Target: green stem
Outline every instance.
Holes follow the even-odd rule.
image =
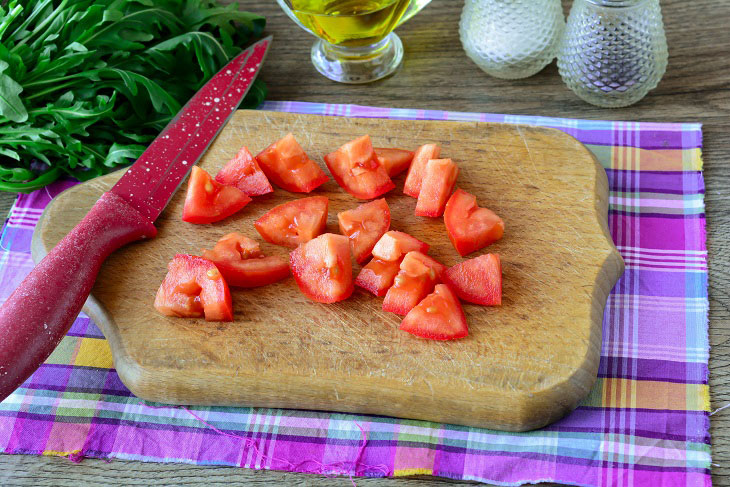
[[[47,94],[55,91],[63,89],[76,83],[76,80],[73,80],[66,83],[61,84],[47,89],[33,94],[29,96],[25,97],[25,100],[30,100]]]

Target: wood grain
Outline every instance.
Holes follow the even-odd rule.
[[[252,223],[272,207],[303,196],[280,190],[254,201],[236,215],[213,225],[191,225],[180,220],[186,190],[181,187],[157,222],[158,237],[114,253],[103,266],[85,310],[108,337],[121,381],[138,397],[162,403],[272,407],[356,412],[520,431],[538,428],[563,416],[588,394],[595,380],[599,360],[603,311],[607,295],[624,269],[607,229],[608,185],[603,168],[582,144],[558,130],[505,124],[361,119],[241,110],[229,122],[198,165],[214,174],[246,144],[255,154],[291,131],[295,133],[310,157],[318,161],[345,142],[368,133],[376,146],[416,148],[426,142],[435,143],[461,167],[457,184],[506,220],[507,236],[486,250],[501,254],[503,271],[503,305],[497,309],[465,304],[470,337],[446,344],[417,339],[397,329],[402,317],[381,311],[382,301],[359,289],[346,301],[326,306],[304,298],[292,279],[261,288],[233,292],[236,320],[231,324],[163,317],[150,305],[175,253],[198,253],[229,232],[238,231],[258,239]],[[49,203],[34,233],[34,260],[39,261],[82,218],[101,195],[119,179],[119,172],[70,189]],[[441,218],[414,217],[415,200],[401,193],[405,174],[396,180],[397,188],[386,195],[392,218],[391,228],[406,232],[432,245],[428,253],[448,267],[462,261],[449,241]],[[329,197],[329,230],[337,232],[336,214],[360,204],[331,180],[313,193]],[[264,244],[264,253],[286,256],[289,249]]]
[[[273,49],[263,69],[262,78],[268,83],[270,100],[293,100],[431,109],[443,109],[615,120],[703,122],[708,250],[710,262],[710,391],[713,409],[730,402],[730,119],[730,30],[726,28],[730,15],[730,3],[725,0],[661,0],[670,53],[668,69],[659,86],[637,105],[620,109],[603,109],[582,103],[562,83],[554,63],[537,75],[524,80],[504,81],[489,77],[478,69],[464,54],[458,39],[457,25],[463,2],[437,0],[398,30],[406,49],[405,65],[396,76],[370,85],[339,85],[319,76],[307,60],[312,39],[294,26],[273,1],[239,0],[241,9],[257,11],[267,17],[267,32],[275,35]],[[46,457],[6,456],[0,456],[0,479],[7,478],[6,485],[55,485],[62,477],[70,485],[154,483],[198,485],[211,481],[238,485],[270,482],[281,485],[346,485],[314,476],[236,469],[114,461],[108,465],[100,461],[85,461],[79,465]],[[725,410],[711,417],[714,485],[730,487],[730,410]],[[412,485],[436,485],[431,482],[383,479],[357,479],[357,485],[374,487]],[[6,213],[12,201],[8,199],[0,209]],[[565,12],[570,6],[570,0],[564,0]],[[456,485],[473,485],[467,481]]]

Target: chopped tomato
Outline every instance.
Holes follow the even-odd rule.
[[[207,321],[233,321],[232,302],[228,285],[214,263],[202,257],[183,254],[177,254],[168,265],[168,272],[157,293],[154,305],[159,312],[168,316],[197,318],[204,316]]]
[[[444,221],[450,240],[458,252],[463,256],[480,249],[502,238],[504,231],[504,223],[500,217],[487,208],[481,208],[477,206],[476,197],[458,188],[447,202],[444,214]]]
[[[288,263],[276,256],[264,256],[257,242],[239,233],[234,232],[226,235],[219,240],[212,250],[204,250],[202,256],[214,263],[230,286],[249,288],[262,286],[276,282],[286,278],[290,273]]]
[[[377,242],[390,227],[390,211],[386,200],[382,198],[377,200],[359,205],[354,209],[338,213],[338,218],[340,231],[350,239],[353,254],[357,262],[361,263],[370,256],[373,248]]]
[[[301,245],[290,253],[290,263],[292,272],[301,291],[312,300],[323,303],[331,303],[343,300],[350,296],[354,290],[352,275],[352,269],[349,240],[345,236],[327,233]]]
[[[459,172],[459,169],[451,159],[434,159],[428,161],[422,183],[415,211],[416,216],[440,217],[443,214],[446,203],[452,191]]]
[[[355,197],[361,199],[370,199],[375,198],[391,190],[395,187],[385,168],[378,162],[369,136],[365,135],[347,143],[334,152],[326,155],[324,159],[333,177],[342,188]]]
[[[319,165],[310,159],[291,133],[269,146],[256,156],[257,160],[268,179],[287,191],[309,193],[329,179]]]
[[[427,163],[430,159],[438,159],[440,154],[440,147],[435,144],[425,144],[417,149],[414,154],[404,186],[404,193],[412,197],[417,198],[421,189],[423,179]]]
[[[398,175],[407,169],[408,169],[414,156],[414,152],[406,150],[393,148],[373,148],[379,163],[385,168],[388,175],[392,178]]]
[[[255,196],[270,193],[273,189],[266,176],[259,166],[247,147],[243,146],[235,157],[228,162],[216,175],[215,180],[224,185],[236,187],[249,196]]]
[[[475,258],[467,260],[447,269],[442,276],[443,281],[462,299],[468,302],[488,306],[501,305],[502,291],[502,275],[500,258],[498,254],[486,254]]]
[[[429,248],[428,244],[417,239],[406,233],[392,230],[384,234],[378,241],[372,251],[373,256],[384,261],[401,261],[404,255],[412,251],[417,251],[425,254]]]
[[[191,223],[203,224],[219,221],[235,213],[252,200],[239,189],[231,186],[225,186],[213,180],[209,174],[198,166],[194,166],[188,184],[187,192],[182,215],[182,220]]]
[[[274,244],[293,248],[316,237],[325,231],[328,208],[328,198],[323,196],[314,196],[291,201],[274,207],[256,221],[254,225],[259,234],[267,241]]]
[[[400,269],[394,280],[394,284],[387,292],[383,304],[382,310],[405,315],[433,290],[435,285],[440,279],[441,274],[445,269],[444,265],[417,251],[407,253],[400,265]]]
[[[365,289],[378,297],[384,296],[393,284],[394,279],[399,271],[399,261],[385,261],[374,257],[367,265],[362,268],[355,280],[355,285]]]
[[[400,325],[400,329],[419,337],[436,340],[449,340],[465,337],[469,334],[465,315],[458,300],[447,286],[443,284],[437,284],[433,293],[427,296],[407,314]]]

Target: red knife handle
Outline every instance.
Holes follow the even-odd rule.
[[[0,401],[6,398],[32,374],[48,357],[67,332],[79,313],[89,294],[103,262],[113,251],[130,242],[144,238],[154,237],[157,231],[153,224],[121,197],[111,192],[106,192],[83,219],[33,270],[0,308]]]

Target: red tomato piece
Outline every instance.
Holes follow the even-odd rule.
[[[477,206],[476,197],[458,188],[446,204],[444,215],[444,221],[450,240],[458,252],[463,256],[480,249],[502,238],[504,231],[504,223],[500,217],[487,208],[481,208]]]
[[[323,303],[332,303],[346,299],[352,294],[354,288],[352,276],[352,269],[349,239],[345,236],[327,233],[301,245],[290,253],[290,264],[292,272],[301,291],[312,300]]]
[[[291,133],[288,133],[285,137],[274,143],[259,153],[256,158],[268,179],[287,191],[308,193],[330,179],[319,166],[319,165],[310,159]]]
[[[414,152],[406,150],[393,148],[374,148],[377,160],[386,170],[389,177],[393,178],[401,173],[405,170],[408,169],[414,156]]]
[[[476,304],[488,306],[501,305],[502,291],[502,275],[500,258],[498,254],[486,254],[475,258],[467,260],[449,268],[443,274],[442,279],[462,300]]]
[[[268,242],[275,244],[293,248],[316,237],[325,231],[328,208],[328,198],[323,196],[314,196],[291,201],[274,207],[256,221],[254,225],[259,234]]]
[[[447,286],[443,284],[437,284],[433,293],[426,297],[406,315],[401,324],[400,329],[422,338],[437,340],[449,340],[466,337],[469,333],[465,315],[458,300]]]
[[[425,254],[429,249],[429,245],[406,233],[392,230],[384,234],[378,241],[372,251],[373,257],[386,261],[395,261],[400,262],[403,256],[412,251],[417,251]]]
[[[257,242],[239,233],[234,232],[226,235],[219,240],[212,250],[204,250],[202,256],[214,263],[230,286],[249,288],[262,286],[283,280],[290,275],[289,264],[279,257],[273,256],[265,257],[261,251]]]
[[[219,221],[237,212],[252,200],[240,190],[231,186],[225,186],[213,180],[209,174],[198,166],[194,166],[188,182],[187,192],[182,215],[182,220],[187,222],[201,224]]]
[[[428,161],[422,183],[415,211],[416,216],[440,217],[443,214],[446,203],[453,189],[459,170],[456,164],[450,159],[434,159]]]
[[[236,187],[249,196],[255,196],[270,193],[273,189],[266,176],[247,147],[243,146],[235,157],[228,162],[215,176],[215,180],[224,185]]]
[[[157,293],[154,305],[159,312],[168,316],[195,318],[205,316],[206,321],[233,321],[232,302],[228,285],[214,263],[201,257],[183,254],[177,254],[168,265],[168,272]]]
[[[392,285],[395,278],[399,271],[399,261],[385,261],[374,257],[367,265],[362,268],[355,280],[355,285],[365,289],[378,297],[384,296]]]
[[[433,290],[435,285],[440,279],[441,274],[445,269],[444,265],[417,251],[407,253],[400,265],[400,269],[394,280],[394,284],[387,292],[382,307],[384,311],[405,315]]]
[[[369,136],[365,135],[347,143],[334,152],[326,155],[324,159],[333,177],[342,188],[355,197],[361,199],[370,199],[375,198],[391,190],[395,187],[385,168],[378,162]]]
[[[404,193],[412,197],[417,198],[421,189],[423,179],[427,163],[430,159],[438,159],[440,155],[440,147],[435,144],[425,144],[416,150],[408,172],[404,186]]]
[[[382,198],[377,200],[359,205],[354,209],[338,213],[338,218],[340,231],[350,239],[353,255],[358,263],[361,263],[370,256],[373,248],[378,241],[388,229],[390,225],[390,211],[386,200]]]

